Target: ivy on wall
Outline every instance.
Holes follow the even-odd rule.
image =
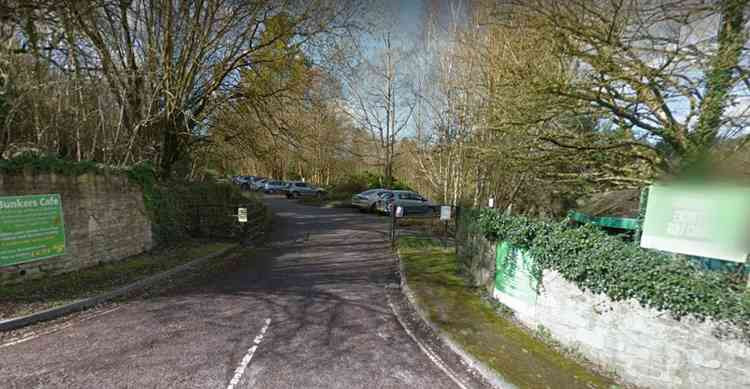
[[[592,225],[573,227],[564,222],[553,222],[534,220],[520,216],[507,217],[492,209],[483,209],[478,217],[481,233],[489,240],[506,241],[519,248],[528,250],[535,259],[539,276],[543,269],[555,270],[582,289],[605,294],[615,301],[634,299],[644,306],[670,312],[677,320],[689,314],[699,319],[711,318],[732,323],[742,330],[744,337],[750,339],[750,291],[746,290],[744,284],[737,283],[724,273],[703,271],[684,258],[650,250],[646,250],[608,234]]]

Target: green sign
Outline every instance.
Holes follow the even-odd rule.
[[[528,304],[535,304],[537,295],[538,280],[533,273],[533,265],[534,261],[527,251],[512,247],[508,242],[501,242],[497,248],[495,286],[496,291]]]
[[[641,241],[641,247],[736,262],[745,262],[750,248],[750,188],[726,185],[703,186],[689,185],[655,185],[650,187]]]
[[[636,230],[638,227],[638,220],[631,218],[605,217],[593,217],[586,214],[574,211],[569,211],[568,217],[573,220],[583,223],[590,223],[605,227],[630,230]]]
[[[65,253],[65,235],[61,199],[59,194],[19,196],[9,197],[0,197],[0,267],[11,265],[62,255]]]

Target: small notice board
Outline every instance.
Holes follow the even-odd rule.
[[[451,206],[441,206],[440,211],[440,220],[442,221],[446,221],[451,220]]]
[[[62,202],[59,194],[0,197],[0,267],[38,260],[65,254],[65,237]]]

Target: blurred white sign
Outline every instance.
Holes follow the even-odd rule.
[[[443,221],[447,221],[451,219],[451,206],[441,206],[440,216],[440,220]]]
[[[238,215],[238,221],[243,223],[248,221],[247,216],[247,208],[238,208],[238,212],[237,217]]]
[[[404,212],[404,208],[402,206],[398,206],[396,207],[395,216],[396,218],[400,218],[403,217]]]
[[[745,262],[750,248],[750,188],[730,185],[654,185],[650,187],[641,241],[641,247],[735,262]]]

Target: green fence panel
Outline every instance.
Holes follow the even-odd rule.
[[[593,217],[586,214],[574,211],[570,211],[568,217],[573,220],[583,223],[590,223],[604,227],[631,230],[637,230],[639,227],[638,219],[632,218],[604,217]]]
[[[499,292],[529,304],[534,304],[536,301],[539,281],[535,275],[533,266],[534,261],[530,254],[525,250],[514,247],[507,242],[499,242],[497,246],[495,288]]]

